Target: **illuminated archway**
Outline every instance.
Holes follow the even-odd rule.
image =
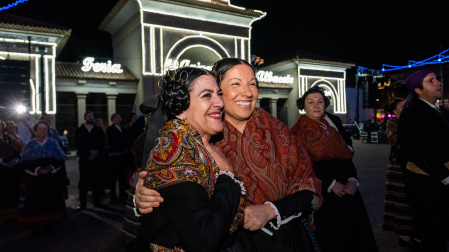
[[[182,39],[175,43],[171,49],[170,49],[164,62],[164,68],[174,68],[186,66],[192,66],[204,68],[211,70],[212,67],[215,62],[223,58],[230,57],[229,53],[216,41],[210,38],[202,36],[191,36]]]

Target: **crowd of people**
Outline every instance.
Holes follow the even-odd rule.
[[[339,117],[325,111],[330,102],[318,86],[311,87],[297,101],[298,109],[305,111],[291,129],[256,105],[259,94],[259,84],[253,67],[246,61],[236,58],[225,58],[215,63],[212,70],[186,67],[168,71],[160,80],[161,94],[153,96],[141,105],[140,110],[145,116],[130,115],[128,125],[123,127],[119,113],[110,114],[111,125],[105,129],[102,119],[95,121],[93,111],[85,111],[84,122],[75,132],[75,143],[79,164],[79,212],[87,208],[87,191],[92,190],[94,208],[105,208],[102,198],[108,188],[110,201],[125,204],[123,232],[127,251],[378,251],[366,209],[359,188],[357,170],[352,160],[354,153],[351,138],[345,130]],[[416,251],[447,251],[449,231],[449,111],[436,102],[442,98],[441,84],[432,71],[421,70],[407,77],[405,84],[411,93],[407,99],[397,98],[387,108],[392,116],[386,126],[390,147],[390,157],[388,161],[385,200],[384,229],[397,232],[400,244]],[[16,212],[19,222],[32,226],[37,233],[41,229],[50,230],[65,217],[68,180],[65,167],[65,154],[61,149],[57,131],[51,127],[51,117],[45,114],[33,127],[23,126],[34,136],[29,139],[20,139],[15,122],[0,122],[0,142],[1,188],[8,192],[1,195],[1,218],[11,218]]]
[[[24,116],[16,120],[0,121],[0,221],[16,220],[23,226],[31,229],[33,234],[38,234],[42,232],[55,232],[55,226],[65,219],[67,213],[65,202],[68,198],[68,187],[70,183],[65,166],[66,154],[63,150],[63,144],[56,129],[52,126],[53,119],[51,115],[45,113],[33,124],[33,118]],[[75,210],[81,211],[87,208],[87,194],[91,189],[94,200],[94,207],[106,207],[100,200],[105,197],[108,189],[111,201],[125,204],[127,197],[126,193],[127,185],[131,175],[135,170],[132,160],[133,155],[130,151],[130,145],[144,129],[144,118],[138,121],[134,112],[130,117],[129,124],[122,128],[120,115],[116,113],[111,116],[112,125],[104,130],[102,126],[94,125],[94,114],[88,110],[85,114],[85,122],[75,131],[75,143],[79,160],[79,171],[80,179],[78,184],[80,205]],[[118,181],[119,195],[115,194]],[[106,183],[104,173],[110,171],[106,177]]]

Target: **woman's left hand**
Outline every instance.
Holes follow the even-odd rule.
[[[270,220],[276,217],[276,215],[273,209],[270,205],[266,204],[262,204],[264,205],[254,205],[246,206],[244,210],[244,225],[243,227],[248,230],[253,231],[260,229],[266,225]]]
[[[354,195],[357,189],[357,182],[355,180],[351,179],[349,179],[343,189],[343,191],[347,194]]]

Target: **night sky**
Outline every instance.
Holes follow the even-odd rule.
[[[230,0],[235,5],[267,12],[267,17],[254,23],[252,31],[252,54],[260,56],[268,61],[281,55],[298,50],[307,51],[353,62],[357,65],[379,70],[382,64],[399,65],[407,65],[409,60],[423,60],[449,48],[449,0],[433,1],[415,1],[393,0],[361,1],[348,0],[344,1],[292,0]],[[107,58],[112,57],[109,34],[98,30],[98,25],[118,0],[30,0],[4,12],[52,23],[72,29],[72,36],[58,60],[63,61],[77,61],[88,55]],[[0,1],[1,7],[15,0]]]

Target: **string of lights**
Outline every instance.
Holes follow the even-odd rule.
[[[441,52],[440,53],[421,61],[415,61],[409,60],[409,64],[405,66],[399,66],[383,64],[381,70],[377,70],[369,69],[365,67],[359,66],[358,67],[357,73],[359,76],[368,74],[366,73],[369,72],[373,72],[377,74],[380,72],[394,71],[397,70],[408,68],[418,67],[426,65],[437,64],[449,63],[449,49],[446,50]]]
[[[439,64],[448,63],[449,61],[449,49],[446,50],[441,52],[431,57],[421,61],[412,61],[410,60],[408,65],[404,66],[398,66],[383,64],[382,67],[382,71],[393,71],[408,68],[419,67],[424,65]],[[448,53],[447,54],[447,55],[444,54]]]
[[[6,10],[16,6],[20,4],[29,1],[27,0],[18,0],[14,2],[7,5],[3,7],[0,7],[0,11]]]

